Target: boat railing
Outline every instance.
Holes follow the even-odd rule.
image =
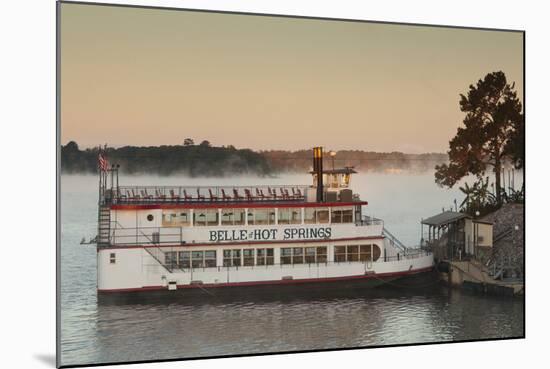
[[[141,227],[139,228],[113,228],[111,231],[110,244],[114,246],[153,245],[151,246],[156,246],[164,244],[176,244],[181,245],[186,243],[183,240],[183,229],[180,227]]]
[[[209,203],[214,202],[227,203],[250,202],[288,202],[305,201],[307,198],[308,185],[255,185],[253,186],[118,186],[106,191],[102,202],[112,204],[136,204],[159,203]]]
[[[355,223],[358,225],[384,225],[384,220],[369,216],[363,216],[360,220]]]
[[[426,256],[431,255],[431,252],[429,250],[418,248],[407,248],[406,250],[399,252],[395,255],[389,256],[382,256],[381,259],[386,262],[393,261],[399,261],[403,260],[414,259]]]

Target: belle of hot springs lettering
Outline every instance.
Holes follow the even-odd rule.
[[[275,228],[261,229],[257,229],[248,231],[244,229],[232,230],[213,230],[209,231],[209,241],[212,242],[235,241],[251,241],[274,240],[328,239],[331,237],[332,231],[330,227],[324,227],[320,228],[287,228],[279,229]]]

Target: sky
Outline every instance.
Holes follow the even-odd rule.
[[[520,98],[523,93],[523,33],[513,32],[355,22],[104,6],[62,3],[60,16],[61,48],[61,142],[76,141],[81,148],[107,144],[111,146],[137,145],[148,146],[182,144],[185,138],[193,138],[196,143],[206,139],[216,146],[233,145],[238,148],[295,150],[321,146],[334,150],[399,151],[410,153],[444,152],[464,117],[459,108],[459,95],[467,93],[468,86],[493,71],[504,71],[510,83],[514,82]]]

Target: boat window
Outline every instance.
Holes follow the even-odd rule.
[[[226,267],[230,267],[232,263],[231,252],[231,250],[223,250],[223,266]]]
[[[359,246],[360,248],[359,260],[362,261],[370,261],[371,259],[371,247],[372,245],[368,244],[370,245],[361,245]]]
[[[304,208],[304,223],[308,224],[323,223],[328,223],[329,219],[329,213],[328,208],[313,208],[308,207]]]
[[[353,219],[353,212],[351,208],[332,208],[331,213],[331,223],[351,223]]]
[[[342,187],[348,187],[350,182],[350,179],[351,177],[349,173],[344,173],[342,177]]]
[[[290,211],[290,224],[301,224],[302,222],[301,212],[301,208],[291,208]]]
[[[266,249],[262,248],[263,249],[256,249],[257,265],[274,265],[274,249],[270,248]]]
[[[244,225],[245,223],[245,209],[234,209],[234,225]]]
[[[219,225],[219,214],[218,209],[196,209],[193,215],[194,221],[194,225],[196,226]]]
[[[192,251],[191,256],[191,263],[193,268],[202,268],[204,265],[203,258],[204,260],[204,252],[202,251]]]
[[[224,225],[244,225],[245,219],[245,209],[222,209],[221,214],[221,224]]]
[[[275,209],[269,208],[270,209],[259,208],[254,209],[250,209],[248,216],[248,225],[258,225],[275,224]]]
[[[256,249],[257,259],[256,264],[259,265],[265,265],[265,249]]]
[[[380,249],[377,245],[372,244],[360,245],[336,246],[335,249],[335,262],[342,262],[346,261],[351,262],[363,261],[362,262],[371,260],[371,247],[372,249],[372,261],[376,261],[380,256]]]
[[[335,262],[345,262],[346,260],[346,246],[335,246],[335,259],[334,257]]]
[[[359,255],[360,261],[376,261],[379,259],[381,252],[379,247],[375,244],[368,244],[366,245],[361,245],[360,248],[360,253]]]
[[[178,253],[178,267],[184,269],[190,268],[191,251],[181,251],[179,252]]]
[[[278,211],[278,223],[281,224],[301,224],[301,208],[279,208]]]
[[[162,226],[176,226],[178,227],[183,226],[190,226],[190,209],[179,209],[175,210],[171,210],[167,210],[163,212],[162,217]]]
[[[232,250],[232,266],[241,266],[241,250],[237,249],[238,250],[233,249],[235,250]]]
[[[377,261],[380,256],[380,248],[379,246],[374,244],[369,244],[371,245],[363,245],[359,246],[359,260],[362,261]]]
[[[311,263],[315,263],[315,259],[316,249],[315,247],[308,247],[306,248],[305,249],[305,262],[309,264]]]
[[[321,246],[323,247],[316,247],[316,262],[319,263],[326,263],[327,261],[327,247],[325,246]]]
[[[216,267],[217,263],[216,252],[215,250],[209,250],[204,252],[204,263],[205,267],[209,268],[212,267]]]
[[[110,253],[110,264],[115,264],[116,262],[116,253]]]
[[[292,249],[290,248],[281,248],[281,264],[291,264],[292,262]]]
[[[281,258],[281,264],[303,264],[326,263],[327,259],[327,246],[322,246],[320,247],[292,248],[282,249]]]
[[[233,225],[234,223],[234,216],[233,209],[222,209],[221,212],[221,225]]]
[[[244,249],[243,252],[243,266],[254,266],[254,249]]]
[[[314,208],[304,208],[304,223],[309,224],[315,224],[316,222],[316,209]]]
[[[270,248],[266,249],[266,265],[274,265],[274,250],[275,249]]]
[[[232,250],[223,250],[223,266],[226,267],[234,266],[236,267],[241,266],[241,250],[239,249],[234,249]]]
[[[317,209],[317,223],[328,223],[329,221],[329,213],[328,208],[320,208],[322,209]]]
[[[165,252],[165,264],[171,268],[175,268],[177,265],[177,253],[172,251],[168,251],[170,252]]]
[[[293,248],[292,263],[293,264],[303,264],[304,262],[304,249],[302,248]]]
[[[381,251],[378,245],[374,244],[371,246],[373,247],[372,249],[373,261],[377,261],[379,258],[381,254]]]
[[[359,260],[359,246],[357,245],[349,245],[351,246],[347,246],[347,261],[352,262],[360,261]]]

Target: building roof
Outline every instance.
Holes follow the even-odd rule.
[[[468,214],[457,212],[449,211],[445,211],[441,213],[423,220],[421,223],[424,224],[434,226],[439,226],[444,225],[455,222],[461,219],[468,218],[472,218]]]

